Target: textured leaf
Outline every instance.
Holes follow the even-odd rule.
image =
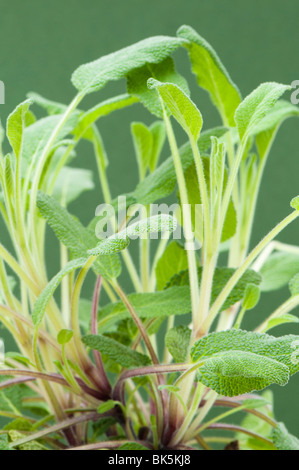
[[[298,295],[299,293],[299,271],[294,277],[293,276],[289,282],[289,289],[292,296]]]
[[[83,192],[94,189],[93,175],[92,171],[81,168],[75,168],[66,166],[61,169],[57,178],[55,184],[53,191],[53,195],[57,200],[62,201],[67,205],[78,198]]]
[[[150,89],[156,89],[172,115],[182,127],[188,135],[192,135],[195,140],[198,140],[203,123],[202,117],[200,112],[196,106],[186,94],[177,85],[170,83],[164,83],[152,78],[148,80],[148,85]]]
[[[132,71],[140,68],[147,64],[157,64],[161,62],[173,53],[176,49],[186,42],[181,39],[164,36],[156,36],[138,42],[132,45],[102,57],[92,62],[80,66],[72,75],[72,83],[80,92],[89,93],[102,89],[110,80],[118,80],[127,76]]]
[[[23,142],[23,138],[25,125],[25,116],[28,110],[30,105],[32,104],[32,100],[27,100],[22,103],[8,116],[7,123],[7,136],[11,146],[14,152],[16,157],[19,158],[21,154]]]
[[[140,122],[133,122],[131,125],[131,132],[133,139],[135,151],[136,156],[139,169],[139,174],[140,180],[143,180],[146,174],[147,169],[149,165],[153,144],[153,138],[151,133],[147,126]]]
[[[167,348],[172,356],[175,362],[185,362],[188,357],[188,353],[191,336],[191,331],[188,327],[184,326],[178,326],[170,329],[167,333],[165,337],[165,344]]]
[[[156,279],[156,286],[157,290],[162,290],[172,277],[179,272],[188,268],[188,264],[187,253],[183,247],[176,242],[173,241],[168,245],[163,254],[158,261],[155,271]]]
[[[235,126],[234,117],[235,111],[241,100],[239,91],[236,86],[232,81],[228,73],[216,53],[207,41],[197,34],[197,32],[189,26],[181,26],[178,31],[178,36],[187,39],[189,42],[184,46],[188,49],[193,71],[196,76],[199,86],[205,89],[209,92],[212,101],[217,108],[225,125]]]
[[[260,270],[260,273],[262,277],[262,282],[260,286],[261,291],[271,291],[279,289],[288,284],[292,277],[299,272],[299,256],[294,254],[279,252],[277,252],[271,255],[270,255]]]
[[[186,286],[181,287],[175,287],[163,291],[152,293],[137,293],[129,294],[128,298],[140,318],[145,319],[164,318],[173,315],[181,315],[189,313],[191,312],[190,289]],[[130,314],[122,302],[118,302],[110,304],[99,310],[99,321],[98,326],[100,331],[104,332],[113,330],[115,324],[121,320],[131,318]]]
[[[147,64],[142,67],[131,72],[127,76],[127,89],[129,94],[138,98],[149,111],[159,117],[162,117],[162,111],[158,96],[148,89],[147,83],[148,79],[152,77],[162,82],[169,82],[177,85],[189,96],[189,89],[186,80],[176,72],[174,62],[171,57],[167,57],[166,59],[158,64]]]
[[[294,335],[288,335],[277,338],[264,333],[249,332],[242,330],[237,330],[233,329],[231,330],[223,331],[210,334],[196,342],[191,349],[191,357],[193,362],[202,361],[225,352],[232,352],[237,351],[247,353],[247,352],[276,361],[287,367],[291,376],[299,371],[299,345],[298,336]]]
[[[37,201],[37,205],[41,214],[46,220],[55,233],[57,237],[71,252],[74,257],[88,257],[87,251],[94,248],[98,241],[95,235],[86,228],[53,198],[39,191]],[[117,254],[109,255],[100,256],[95,262],[93,266],[96,273],[108,278],[117,278],[121,271],[121,265]],[[100,254],[100,249],[97,253]]]
[[[241,141],[244,137],[248,137],[253,131],[256,133],[259,124],[275,104],[284,92],[290,88],[289,86],[273,82],[267,82],[262,84],[244,99],[237,109],[235,115],[235,119]]]
[[[220,310],[225,310],[239,301],[243,299],[247,285],[252,284],[259,285],[262,279],[259,274],[252,270],[247,270],[236,285],[232,290]],[[234,273],[236,269],[232,268],[222,267],[217,267],[215,270],[212,287],[211,298],[211,306]],[[189,285],[189,272],[186,270],[174,276],[167,285],[167,287],[178,286],[184,286]],[[201,282],[203,267],[198,267],[198,275],[199,283]]]
[[[274,445],[275,445],[278,450],[290,451],[299,450],[299,439],[291,434],[289,433],[284,424],[285,423],[278,423],[276,427],[273,430],[272,436]]]
[[[67,263],[61,271],[54,276],[41,293],[34,304],[32,315],[32,320],[35,327],[39,326],[43,319],[47,306],[55,291],[65,276],[71,273],[76,269],[83,267],[86,262],[87,262],[87,258],[80,258],[71,261]]]
[[[126,368],[144,366],[150,364],[150,360],[149,357],[136,351],[131,349],[115,340],[106,336],[100,335],[87,335],[83,336],[82,340],[84,344],[92,349],[96,350],[100,352],[116,363]]]
[[[234,350],[236,351],[226,351],[214,355],[205,361],[204,365],[199,369],[198,380],[221,395],[228,396],[236,396],[251,392],[255,390],[261,390],[273,384],[285,385],[289,379],[289,371],[288,367],[273,359],[247,351]]]
[[[34,104],[36,104],[42,108],[46,110],[49,115],[62,114],[64,113],[67,107],[67,106],[61,103],[50,100],[44,97],[37,93],[33,92],[29,92],[30,93],[27,93],[28,98],[29,98],[34,101]]]

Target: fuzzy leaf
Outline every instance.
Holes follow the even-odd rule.
[[[299,450],[299,439],[296,437],[290,434],[283,423],[278,423],[276,427],[273,430],[272,436],[274,445],[275,445],[278,450],[290,451]]]
[[[261,291],[271,291],[279,289],[288,284],[288,283],[299,271],[299,256],[294,254],[279,252],[273,253],[275,254],[270,255],[260,270],[260,273],[262,277],[262,282],[260,287]]]
[[[25,124],[25,117],[30,105],[32,104],[32,100],[28,99],[19,105],[17,107],[8,117],[7,122],[7,135],[8,139],[17,159],[20,157],[22,149]]]
[[[293,276],[289,282],[289,289],[292,296],[298,295],[299,293],[299,271],[294,277]]]
[[[151,78],[148,81],[148,85],[150,89],[156,89],[169,110],[173,116],[183,128],[187,134],[192,136],[196,141],[198,140],[203,123],[202,117],[200,112],[196,106],[186,94],[177,85],[170,83],[163,83]]]
[[[145,319],[164,318],[173,315],[175,316],[190,313],[191,309],[190,294],[190,289],[186,286],[181,287],[175,287],[163,291],[152,293],[137,293],[129,294],[128,298],[140,318]],[[131,318],[130,314],[122,302],[117,302],[115,303],[109,304],[100,310],[98,316],[99,320],[98,327],[101,332],[111,331],[116,323],[122,320]]]
[[[191,357],[193,362],[198,362],[216,356],[220,357],[220,354],[227,352],[236,352],[251,353],[261,357],[267,358],[277,362],[287,367],[291,376],[299,371],[299,362],[298,358],[299,354],[299,337],[295,335],[288,335],[280,337],[276,337],[263,333],[250,332],[242,330],[233,330],[222,331],[210,334],[196,342],[191,349]]]
[[[37,299],[34,305],[32,315],[32,320],[35,327],[39,326],[43,320],[43,319],[47,306],[55,291],[65,276],[71,273],[75,270],[84,266],[87,261],[87,258],[80,258],[71,261],[67,263],[61,271],[54,276],[41,293]]]
[[[149,365],[151,361],[150,361],[149,357],[134,350],[118,342],[113,339],[106,336],[100,335],[87,335],[83,336],[82,340],[84,344],[92,349],[96,350],[103,354],[116,363],[126,368],[144,366]]]
[[[288,367],[273,359],[247,351],[235,350],[233,351],[225,351],[214,355],[206,360],[203,366],[199,368],[198,380],[221,395],[233,397],[257,390],[261,390],[274,383],[283,386],[289,381],[289,372]]]
[[[186,80],[176,72],[174,62],[171,57],[167,57],[165,60],[158,64],[147,64],[142,67],[131,72],[127,76],[127,89],[129,94],[139,98],[145,107],[152,113],[159,117],[162,117],[162,111],[158,96],[147,88],[147,81],[152,77],[162,82],[169,82],[177,85],[189,96],[189,89]]]
[[[79,197],[83,192],[88,191],[94,189],[93,175],[92,171],[81,168],[76,168],[64,166],[60,171],[55,183],[53,191],[53,196],[59,201],[63,201],[66,206]]]
[[[86,228],[53,198],[39,191],[37,201],[37,205],[41,214],[46,220],[55,233],[57,237],[71,252],[74,257],[87,257],[90,249],[94,248],[98,241],[95,235]],[[106,251],[103,256],[97,259],[93,266],[96,273],[108,278],[113,278],[118,277],[121,271],[121,265],[117,254],[107,254],[108,248],[106,245]],[[99,256],[102,252],[98,250]]]
[[[115,81],[125,77],[132,71],[140,68],[147,64],[157,64],[161,62],[173,53],[176,49],[186,42],[181,39],[164,36],[156,36],[138,42],[132,45],[102,57],[92,62],[80,66],[72,75],[72,82],[79,92],[90,93],[101,89],[111,80]]]
[[[170,329],[167,333],[165,337],[165,344],[167,348],[172,356],[175,362],[184,362],[187,360],[189,347],[191,336],[191,331],[188,327],[184,326],[178,326]]]
[[[193,73],[195,74],[199,85],[208,91],[212,101],[217,108],[222,118],[224,125],[235,127],[234,116],[235,111],[241,100],[240,93],[236,86],[232,81],[228,73],[216,53],[207,41],[197,34],[197,32],[189,26],[184,25],[178,29],[178,36],[187,39],[188,43],[185,46],[188,50],[192,66]]]
[[[188,264],[187,253],[183,247],[177,243],[173,241],[168,245],[163,254],[158,261],[155,269],[156,279],[156,284],[157,290],[162,290],[165,286],[170,280],[173,276],[183,270],[187,270]]]
[[[246,138],[254,131],[256,133],[259,124],[275,104],[284,92],[290,88],[289,86],[273,82],[267,82],[262,84],[246,97],[238,107],[235,114],[235,120],[239,133],[240,139]]]
[[[225,310],[239,301],[243,299],[247,285],[252,284],[259,285],[262,279],[259,274],[252,270],[247,270],[236,285],[232,290],[220,310]],[[222,267],[216,267],[212,285],[211,300],[211,306],[226,284],[234,273],[236,269],[232,268]],[[189,276],[188,269],[174,276],[167,285],[167,287],[189,285]],[[198,275],[199,283],[201,282],[203,267],[198,267]]]

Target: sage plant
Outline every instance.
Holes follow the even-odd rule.
[[[10,145],[10,153],[0,152],[0,212],[11,241],[11,249],[0,243],[0,320],[5,329],[13,338],[17,347],[6,353],[0,371],[0,414],[4,421],[0,434],[0,449],[7,450],[117,449],[122,450],[190,450],[237,449],[272,450],[299,449],[299,440],[288,432],[284,424],[275,419],[271,390],[263,390],[274,384],[284,386],[299,369],[299,335],[272,336],[279,324],[299,322],[292,312],[299,304],[299,247],[278,242],[276,237],[299,216],[299,197],[295,197],[285,209],[285,217],[251,250],[250,243],[259,190],[270,150],[279,127],[285,119],[299,114],[298,108],[282,97],[291,86],[274,82],[262,83],[244,99],[212,47],[189,26],[182,26],[175,37],[159,36],[149,38],[79,67],[71,78],[77,93],[68,106],[32,93],[7,118],[6,129],[1,128],[1,149]],[[111,194],[107,171],[109,161],[100,132],[102,120],[111,113],[136,104],[144,106],[152,118],[151,125],[135,121],[130,125],[139,178],[135,189],[128,188],[127,194]],[[179,47],[187,52],[198,86],[206,90],[222,121],[221,126],[204,130],[200,104],[192,102],[187,81],[176,69],[173,54]],[[252,332],[244,329],[244,319],[266,291],[278,289],[289,284],[289,297],[273,312],[266,312]],[[85,191],[93,189],[95,176],[99,179],[103,200],[95,202],[95,216],[86,227],[71,211],[68,206]],[[80,141],[88,142],[96,160],[97,175],[74,164]],[[46,236],[49,230],[56,234],[61,266],[54,278],[49,273],[50,248]],[[109,81],[126,80],[125,93],[101,102],[99,93]],[[95,97],[94,107],[84,110],[83,99],[93,92]],[[94,286],[92,298],[84,298],[82,287],[92,281]],[[120,278],[122,270],[130,281],[131,291],[123,287]],[[178,125],[184,132],[186,143],[178,145]],[[170,156],[160,164],[161,151],[167,148]],[[133,245],[138,246],[138,266],[131,250]],[[44,116],[37,119],[34,107],[39,107]],[[176,202],[171,207],[164,202],[170,197]],[[237,413],[239,421],[230,418]]]

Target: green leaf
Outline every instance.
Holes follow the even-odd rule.
[[[271,254],[260,270],[260,273],[262,277],[262,282],[260,286],[261,291],[271,291],[279,289],[288,284],[288,283],[299,271],[299,256],[295,254],[279,252]]]
[[[235,114],[235,120],[239,133],[240,139],[247,138],[253,131],[256,133],[260,123],[284,92],[290,88],[289,86],[273,82],[267,82],[262,84],[246,97],[238,107]]]
[[[150,89],[156,89],[169,110],[188,135],[192,136],[196,141],[198,140],[203,123],[202,116],[200,112],[196,106],[186,94],[177,85],[170,83],[163,83],[152,78],[148,80],[148,85]]]
[[[191,336],[191,331],[188,327],[184,326],[178,326],[170,329],[167,333],[165,337],[165,344],[167,348],[172,356],[175,362],[185,362],[188,357],[188,353]]]
[[[128,295],[128,299],[141,319],[145,319],[164,318],[173,315],[181,315],[190,313],[191,309],[190,294],[190,289],[186,286],[181,287],[175,287],[163,291],[152,293],[134,293]],[[113,330],[114,325],[121,320],[131,318],[130,314],[122,302],[118,302],[110,304],[99,310],[99,320],[98,327],[101,332],[105,332]]]
[[[177,85],[189,96],[189,89],[186,80],[181,75],[176,72],[174,62],[171,57],[168,57],[158,64],[147,64],[138,69],[134,70],[127,75],[127,89],[129,94],[138,98],[149,111],[159,117],[162,117],[162,110],[158,95],[154,94],[148,89],[147,82],[152,77],[161,82],[169,82]]]
[[[48,450],[48,449],[37,441],[33,440],[15,447],[14,442],[19,440],[25,437],[25,434],[21,433],[20,432],[15,430],[10,430],[12,431],[8,431],[9,440],[15,448],[17,450],[24,450],[31,451],[36,450],[43,451]]]
[[[62,114],[64,113],[67,107],[66,105],[45,98],[39,94],[34,92],[30,92],[26,94],[33,102],[42,108],[46,110],[49,115]]]
[[[241,100],[240,93],[236,86],[232,81],[228,73],[216,53],[207,41],[197,34],[197,32],[189,26],[185,26],[180,27],[177,33],[179,37],[187,39],[188,43],[184,46],[188,49],[193,72],[196,76],[199,86],[207,90],[210,95],[212,101],[217,108],[225,125],[235,127],[234,116],[235,111]]]
[[[188,264],[187,253],[185,249],[180,245],[174,241],[168,245],[163,254],[158,261],[155,269],[156,281],[156,286],[157,290],[162,290],[165,286],[170,280],[173,276],[183,270],[187,270]]]
[[[242,305],[244,309],[249,310],[253,309],[257,304],[259,302],[260,296],[260,290],[258,286],[254,284],[248,284],[245,290],[244,297]]]
[[[284,423],[278,423],[276,427],[273,430],[272,436],[274,445],[275,445],[278,450],[291,451],[295,450],[299,450],[299,439],[288,432],[287,428],[285,427]]]
[[[299,271],[289,282],[289,289],[292,296],[298,295],[299,293]]]
[[[4,412],[8,412],[20,415],[20,411],[22,407],[22,396],[21,387],[19,386],[14,386],[12,387],[0,390],[0,410]],[[1,377],[0,383],[1,385],[1,381],[5,380],[5,377]]]
[[[41,214],[46,220],[55,233],[57,237],[71,252],[74,257],[87,257],[90,249],[94,248],[98,241],[95,235],[86,228],[64,208],[60,206],[55,199],[39,191],[37,199],[37,205]],[[117,255],[106,254],[95,261],[93,268],[97,274],[99,274],[106,278],[117,278],[121,272],[121,264]]]
[[[83,192],[88,191],[94,189],[93,174],[91,170],[87,170],[82,168],[76,168],[64,166],[60,171],[55,183],[53,191],[53,195],[58,201],[62,201],[67,206],[73,201],[77,199]]]
[[[125,451],[132,451],[136,450],[140,451],[145,450],[149,450],[148,448],[138,443],[135,443],[129,442],[125,444],[122,444],[118,449],[118,450]]]
[[[113,409],[120,402],[110,399],[100,405],[97,410],[98,413],[101,414],[105,413]]]
[[[253,270],[247,270],[232,290],[220,310],[225,310],[239,301],[243,299],[248,284],[260,285],[262,279],[260,275]],[[211,306],[236,270],[233,268],[217,267],[215,270],[212,287],[211,298]],[[188,269],[174,276],[168,284],[167,287],[178,286],[184,286],[189,285],[189,276]],[[203,267],[198,267],[198,273],[199,285],[201,282]]]
[[[135,367],[139,367],[151,364],[151,362],[148,356],[146,356],[118,342],[113,339],[106,336],[100,335],[87,335],[83,336],[82,340],[84,344],[92,349],[96,350],[100,352],[116,363],[126,368]]]
[[[78,123],[73,132],[77,140],[82,137],[89,140],[92,140],[92,135],[88,131],[92,125],[100,118],[108,115],[115,110],[119,110],[138,102],[138,98],[128,96],[127,94],[124,94],[111,98],[100,103],[95,106],[87,111],[82,113],[79,118]]]
[[[206,385],[212,388],[221,394],[232,396],[261,389],[273,383],[284,385],[288,380],[288,376],[296,373],[299,369],[299,347],[298,336],[289,335],[278,338],[269,335],[239,330],[228,330],[222,332],[212,333],[196,342],[191,349],[191,357],[193,362],[204,362],[203,368],[200,368],[200,379]]]
[[[32,320],[35,327],[38,327],[41,323],[43,319],[47,306],[55,291],[64,277],[72,272],[77,269],[83,267],[86,262],[87,262],[87,258],[81,258],[70,261],[66,264],[61,271],[54,276],[41,293],[37,299],[34,304],[32,315]]]
[[[287,323],[299,323],[299,318],[291,314],[283,314],[277,318],[273,318],[268,321],[266,326],[263,330],[264,332],[268,331],[273,328]]]
[[[215,354],[206,360],[203,366],[199,368],[198,380],[221,395],[228,396],[236,396],[251,392],[255,390],[261,390],[273,384],[285,385],[289,379],[289,371],[288,367],[273,359],[247,351],[236,350],[234,351],[225,351]]]
[[[101,89],[111,80],[115,81],[125,77],[132,71],[140,68],[147,64],[157,64],[161,62],[169,56],[179,47],[184,44],[185,40],[164,36],[156,36],[138,42],[132,45],[102,57],[92,62],[80,66],[72,75],[72,82],[79,92],[90,93]]]
[[[162,149],[166,139],[166,131],[165,126],[163,121],[155,121],[150,127],[150,129],[153,139],[152,151],[150,156],[149,163],[149,167],[151,172],[152,172],[156,169]]]
[[[297,211],[299,211],[299,196],[297,196],[293,198],[290,203],[291,207]]]
[[[257,130],[253,129],[252,134],[256,134],[256,143],[260,158],[266,157],[277,132],[281,124],[288,118],[292,116],[299,116],[299,111],[298,107],[293,105],[287,101],[283,100],[279,100],[262,120],[259,124],[256,129]]]
[[[153,203],[172,194],[177,185],[176,173],[175,170],[172,156],[170,156],[152,173],[145,178],[142,182],[140,182],[135,191],[130,195],[134,198],[135,202],[146,205]],[[220,137],[226,133],[228,129],[221,127],[206,131],[201,134],[197,143],[200,153],[204,153],[210,148],[211,144],[210,136]],[[188,142],[179,149],[180,157],[184,171],[192,165],[194,161],[192,150],[189,142]]]
[[[25,117],[30,105],[32,104],[32,100],[29,99],[18,105],[16,109],[8,116],[7,123],[7,136],[11,146],[17,159],[20,159],[22,149],[25,124]]]
[[[136,156],[139,169],[139,179],[143,180],[146,174],[147,169],[149,165],[153,144],[153,138],[151,133],[147,126],[140,122],[133,122],[131,125],[131,132],[133,139],[135,151]]]
[[[64,345],[66,344],[72,339],[73,335],[73,331],[67,329],[63,329],[61,330],[60,330],[57,336],[57,340],[60,345]]]

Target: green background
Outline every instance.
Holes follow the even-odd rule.
[[[0,106],[0,115],[2,123],[17,104],[25,99],[27,91],[35,91],[53,100],[68,103],[76,93],[69,78],[77,66],[149,36],[160,34],[173,35],[181,24],[190,24],[213,45],[244,97],[262,81],[275,81],[289,84],[299,78],[298,56],[299,36],[298,24],[299,4],[298,0],[252,0],[248,1],[232,0],[119,0],[53,0],[49,1],[33,0],[0,0],[0,78],[6,85],[6,104]],[[252,241],[257,242],[269,229],[289,212],[289,200],[299,193],[299,152],[296,140],[299,123],[295,118],[283,124],[272,151],[260,196]],[[137,173],[130,134],[130,120],[144,119],[148,123],[152,121],[149,115],[138,106],[111,116],[99,124],[110,160],[109,173],[113,195],[133,189],[136,181]],[[279,420],[284,420],[291,432],[299,436],[299,412],[297,404],[299,376],[295,376],[286,388],[274,388],[276,400],[276,415]],[[204,92],[196,88],[184,51],[178,51],[175,55],[179,69],[189,80],[193,98],[202,112],[206,128],[219,123],[218,116]],[[84,222],[88,222],[93,216],[96,205],[102,202],[100,188],[85,195],[71,208]],[[286,294],[284,290],[266,296],[252,315],[251,324],[256,324],[259,316],[268,313],[284,299]],[[85,101],[86,107],[125,89],[125,82],[110,85]],[[95,169],[90,148],[82,146],[76,165]],[[291,243],[298,243],[298,222],[280,236],[279,240]],[[282,333],[299,333],[299,328],[295,326],[281,329]],[[6,233],[1,230],[1,241],[6,243]],[[51,259],[56,257],[51,252]]]

